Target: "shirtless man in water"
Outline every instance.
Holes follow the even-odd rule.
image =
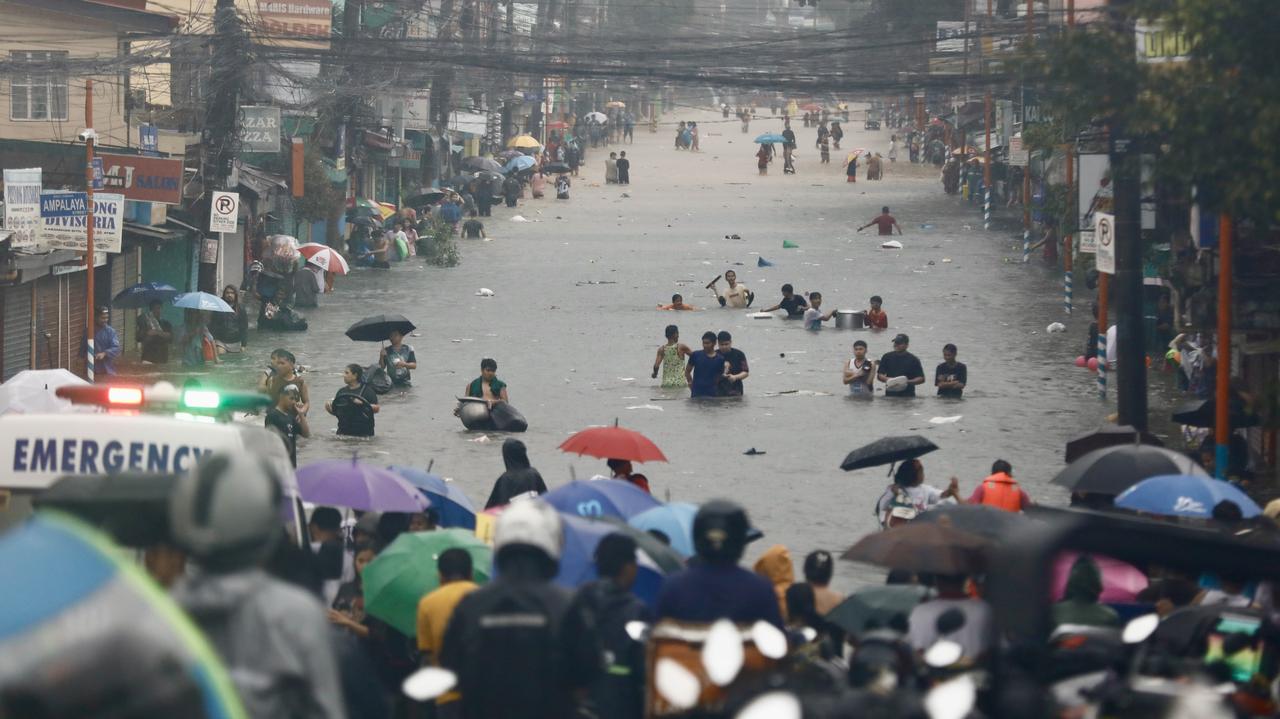
[[[715,278],[706,287],[712,291],[721,307],[746,308],[750,306],[754,299],[754,294],[743,285],[737,284],[736,271],[728,270],[722,275],[728,284],[727,288],[722,294],[717,286],[720,277]]]
[[[697,310],[697,308],[684,302],[682,295],[677,293],[672,296],[670,304],[664,305],[658,305],[656,309],[667,311],[692,311]]]

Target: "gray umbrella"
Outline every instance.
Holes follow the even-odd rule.
[[[1075,492],[1116,496],[1134,484],[1149,477],[1166,474],[1208,476],[1204,469],[1186,455],[1161,447],[1137,444],[1129,444],[1099,449],[1086,454],[1070,464],[1055,476],[1052,483]]]

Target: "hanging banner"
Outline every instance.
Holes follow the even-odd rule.
[[[36,246],[41,219],[40,210],[40,196],[42,189],[42,168],[29,169],[7,169],[3,170],[5,211],[4,218],[4,227],[13,233],[10,240],[12,249],[30,249]]]
[[[40,209],[41,225],[37,240],[42,248],[87,251],[87,194],[82,192],[43,191],[40,196]],[[99,252],[119,253],[121,249],[123,229],[125,197],[119,194],[107,193],[95,193],[94,204],[95,250]]]

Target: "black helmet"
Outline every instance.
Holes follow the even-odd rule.
[[[281,534],[280,514],[283,498],[280,476],[263,460],[247,453],[217,452],[205,458],[195,467],[177,480],[169,500],[169,519],[174,541],[207,569],[220,572],[236,571],[258,565],[270,554]]]
[[[745,510],[738,504],[725,500],[712,500],[702,505],[695,516],[692,533],[694,545],[697,556],[708,562],[733,564],[738,562],[744,551],[749,524]]]

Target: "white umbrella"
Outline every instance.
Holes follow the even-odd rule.
[[[590,120],[594,120],[601,123],[604,123],[608,121],[607,115],[598,111],[594,111],[585,115],[584,119]]]
[[[22,371],[0,386],[0,415],[10,414],[57,413],[71,410],[74,406],[70,401],[56,396],[56,391],[59,387],[66,386],[88,385],[89,383],[65,369],[51,369],[49,370],[28,370]]]
[[[326,248],[316,252],[309,257],[307,263],[319,267],[325,271],[333,272],[339,275],[346,275],[349,271],[349,266],[345,259],[337,252],[331,248]]]

